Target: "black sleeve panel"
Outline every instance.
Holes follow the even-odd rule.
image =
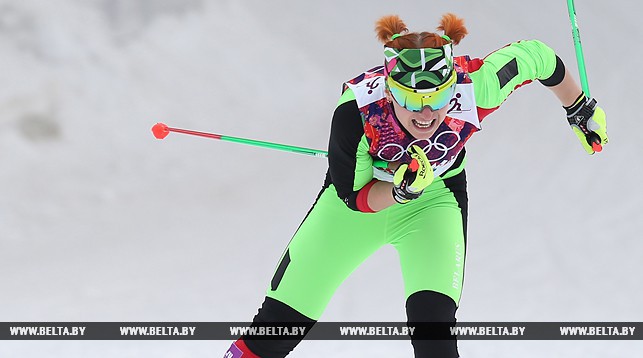
[[[338,106],[335,111],[332,120],[328,150],[328,157],[330,178],[336,189],[339,197],[346,203],[349,208],[357,211],[356,199],[358,192],[353,190],[357,157],[358,146],[364,134],[362,119],[356,101],[352,100]]]
[[[556,65],[553,75],[548,78],[540,81],[544,86],[551,87],[559,84],[563,81],[565,74],[565,66],[561,59],[556,55]]]

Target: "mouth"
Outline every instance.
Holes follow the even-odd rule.
[[[436,121],[436,119],[434,118],[428,121],[423,121],[416,119],[412,119],[412,122],[417,128],[426,130],[427,129],[431,128],[431,127]]]

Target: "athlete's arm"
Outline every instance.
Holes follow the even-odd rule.
[[[368,151],[368,143],[364,134],[362,119],[351,89],[347,89],[342,96],[334,113],[331,128],[328,151],[329,173],[331,180],[335,187],[339,198],[343,200],[347,206],[353,210],[364,212],[376,212],[396,203],[392,194],[393,183],[380,181],[373,178],[373,160]]]
[[[474,85],[476,103],[479,108],[478,112],[481,119],[494,110],[511,94],[513,90],[531,81],[538,80],[553,92],[567,112],[567,119],[582,145],[589,155],[602,150],[602,146],[608,142],[605,117],[604,111],[596,105],[596,101],[586,97],[578,84],[566,68],[561,60],[550,47],[537,40],[530,40],[513,43],[490,54],[483,60],[475,60],[471,62],[477,68],[470,69],[470,75]]]
[[[392,205],[396,204],[392,194],[393,187],[393,183],[384,181],[376,181],[369,191],[368,196],[368,204],[371,209],[376,212],[384,209]]]
[[[557,84],[552,86],[548,86],[550,90],[554,93],[564,107],[568,107],[574,104],[575,101],[582,92],[582,90],[579,85],[572,76],[566,68],[565,73],[563,78],[561,82]]]
[[[538,80],[552,90],[564,106],[572,103],[582,91],[578,86],[566,69],[562,61],[549,46],[538,40],[527,40],[513,43],[493,52],[483,59],[480,68],[470,73],[474,86],[477,106],[486,109],[491,109],[499,107],[513,91],[523,85]]]

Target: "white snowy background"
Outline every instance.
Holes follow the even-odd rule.
[[[480,57],[514,40],[537,38],[552,46],[576,75],[577,69],[565,1],[401,1],[119,0],[0,0],[0,321],[249,321],[260,304],[278,258],[320,190],[327,164],[323,159],[176,134],[159,141],[149,131],[154,123],[321,149],[326,149],[330,120],[343,81],[382,62],[381,45],[375,38],[374,23],[383,14],[398,13],[413,30],[434,30],[442,14],[451,11],[465,18],[470,33],[455,52]],[[484,130],[468,144],[470,215],[465,287],[458,316],[460,321],[643,321],[641,180],[643,143],[638,90],[642,29],[639,21],[643,6],[632,0],[578,1],[577,8],[591,92],[607,112],[611,142],[600,155],[586,156],[566,122],[556,97],[537,83],[518,90],[484,125]],[[338,291],[321,320],[328,321],[404,321],[404,297],[396,253],[385,247],[356,271]],[[221,357],[230,341],[1,341],[0,357]],[[462,357],[636,357],[643,354],[642,342],[598,341],[460,341]],[[294,350],[292,357],[412,357],[408,341],[306,341]]]

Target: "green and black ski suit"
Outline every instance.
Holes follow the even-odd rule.
[[[285,250],[267,290],[267,297],[254,322],[302,322],[313,323],[319,319],[337,288],[369,256],[385,245],[391,245],[398,251],[405,291],[408,322],[455,322],[455,313],[461,296],[464,273],[467,221],[467,197],[465,171],[465,142],[480,129],[484,118],[498,108],[515,89],[536,79],[549,87],[561,83],[565,72],[563,63],[550,47],[537,40],[515,42],[493,52],[483,59],[472,59],[467,56],[455,57],[458,78],[456,93],[450,103],[446,119],[429,140],[416,140],[399,124],[391,105],[386,101],[383,66],[376,67],[346,82],[332,121],[328,152],[329,169],[322,191]],[[369,209],[366,198],[371,185],[378,180],[392,181],[392,171],[382,167],[381,162],[409,161],[406,149],[412,144],[417,144],[424,149],[434,169],[435,179],[419,198],[403,205],[397,204],[376,213]],[[417,356],[458,357],[455,340],[435,341],[411,339]],[[245,339],[247,346],[260,357],[284,357],[299,342]]]

